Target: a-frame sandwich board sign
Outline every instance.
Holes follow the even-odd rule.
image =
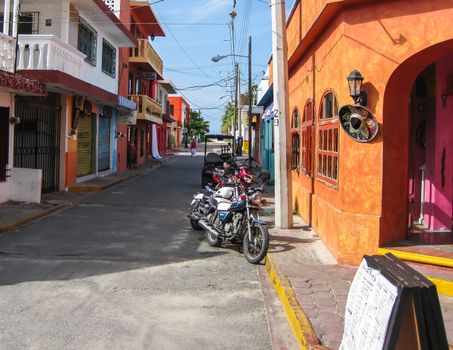
[[[359,268],[353,281],[349,292],[345,315],[345,328],[340,350],[366,349],[368,350],[379,349],[391,350],[395,349],[436,350],[448,350],[448,345],[440,305],[435,285],[425,277],[389,253],[387,256],[365,256]]]

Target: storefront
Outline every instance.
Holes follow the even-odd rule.
[[[15,95],[26,94],[29,96],[45,96],[47,93],[45,85],[41,84],[38,80],[26,78],[18,74],[14,74],[14,54],[9,54],[8,49],[13,53],[15,49],[14,40],[11,38],[0,33],[0,42],[3,46],[3,51],[0,55],[2,66],[0,70],[0,204],[9,200],[34,202],[40,200],[40,193],[31,194],[24,188],[31,183],[19,173],[13,172],[14,158],[14,132],[16,127],[21,121],[20,115],[15,112]],[[12,185],[22,183],[22,190],[18,190],[19,189]],[[30,180],[34,181],[33,177],[29,177]]]
[[[117,131],[115,135],[116,139],[117,151],[116,163],[117,161],[116,170],[119,172],[125,171],[130,166],[130,162],[128,148],[130,137],[132,133],[131,129],[134,128],[137,123],[137,113],[136,111],[137,107],[136,103],[122,96],[118,96],[118,124]]]
[[[90,175],[95,173],[95,161],[96,139],[95,137],[96,133],[96,114],[92,113],[84,114],[79,117],[77,132],[77,176],[78,178]]]
[[[20,117],[20,123],[15,126],[14,131],[14,167],[19,168],[38,169],[42,169],[42,192],[59,191],[60,148],[61,95],[50,93],[45,97],[16,96],[15,103],[15,114]]]
[[[404,1],[378,2],[357,1],[353,7],[346,6],[345,2],[323,3],[313,1],[296,2],[288,24],[289,94],[291,126],[291,152],[293,207],[316,231],[340,263],[357,264],[364,254],[375,254],[379,246],[408,239],[416,229],[432,236],[439,232],[451,232],[452,214],[452,160],[450,151],[453,147],[452,111],[453,79],[453,35],[448,25],[453,15],[453,1],[438,2],[420,0],[411,2]],[[349,120],[343,121],[342,107],[358,103],[366,107],[365,114],[355,120],[362,120],[356,126]],[[354,93],[351,82],[346,79],[358,71],[363,79],[360,93]]]

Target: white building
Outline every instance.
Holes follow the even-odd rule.
[[[38,80],[45,84],[48,92],[46,97],[17,96],[15,103],[15,113],[22,121],[14,127],[14,167],[42,169],[42,191],[64,190],[78,182],[115,171],[117,107],[121,103],[118,94],[118,57],[119,47],[135,47],[135,40],[131,34],[102,0],[39,0],[3,0],[0,9],[1,13],[10,12],[10,19],[17,18],[8,24],[7,16],[1,15],[3,31],[18,38],[17,70],[22,76]]]

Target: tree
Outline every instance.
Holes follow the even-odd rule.
[[[229,102],[225,109],[225,111],[222,117],[222,121],[221,130],[223,134],[232,134],[234,126],[234,121],[233,123],[234,115],[234,103]],[[249,100],[248,92],[240,94],[240,99],[239,103],[241,107],[248,106]],[[252,105],[255,105],[257,103],[256,98],[258,89],[258,85],[254,84],[252,86]],[[235,126],[238,127],[240,126]]]
[[[221,132],[224,134],[230,134],[233,129],[234,108],[234,106],[230,103],[228,103],[223,116],[222,115],[222,119]]]
[[[189,135],[191,135],[191,137],[194,137],[202,139],[207,132],[209,132],[209,121],[205,121],[200,112],[192,110],[190,112],[190,120],[188,124],[185,126],[187,127],[189,131]]]

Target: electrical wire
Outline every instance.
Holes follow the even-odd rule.
[[[167,28],[170,34],[178,45],[185,55],[194,65],[194,66],[198,68],[198,70],[210,80],[213,81],[213,79],[199,66],[187,51],[182,45],[176,37],[170,27],[164,23],[164,24]],[[161,16],[159,10],[158,11],[156,7],[157,14],[158,12],[159,16]]]

